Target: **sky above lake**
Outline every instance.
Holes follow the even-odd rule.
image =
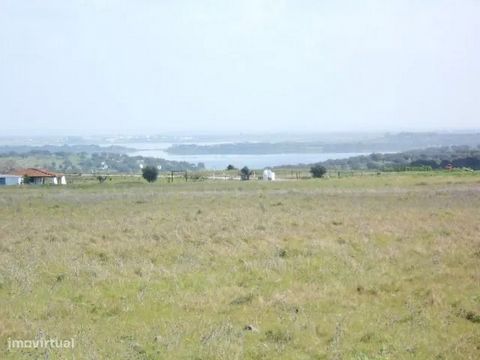
[[[259,0],[190,0],[0,0],[0,125],[4,134],[69,134],[173,132],[300,132],[398,130],[456,130],[480,128],[480,0],[359,0],[355,1]]]

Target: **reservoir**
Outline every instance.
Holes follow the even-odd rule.
[[[259,169],[267,167],[272,167],[284,165],[310,164],[323,161],[330,159],[341,159],[348,158],[353,156],[368,155],[364,153],[296,153],[274,154],[210,154],[188,155],[179,155],[166,153],[165,149],[172,145],[171,143],[128,143],[124,144],[115,144],[136,149],[136,151],[127,153],[131,156],[140,156],[162,158],[174,161],[184,161],[196,164],[203,163],[207,169],[223,170],[230,164],[237,168],[241,168],[247,166],[252,169]]]

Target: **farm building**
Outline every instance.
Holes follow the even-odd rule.
[[[21,176],[5,174],[0,174],[0,186],[9,185],[19,185],[21,184],[23,179]]]
[[[275,181],[275,172],[269,169],[265,169],[263,173],[263,180],[266,181]]]
[[[28,178],[30,184],[50,184],[59,185],[57,184],[66,185],[66,179],[63,174],[57,174],[43,169],[35,168],[28,168],[26,169],[19,169],[14,171],[14,174],[23,178]]]

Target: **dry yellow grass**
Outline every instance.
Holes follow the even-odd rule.
[[[324,359],[475,359],[480,358],[480,177],[475,174],[424,175],[420,174],[271,183],[205,182],[182,184],[141,184],[139,180],[98,185],[0,189],[0,359],[36,358],[69,359]],[[76,339],[74,350],[7,349],[7,340],[41,338]]]

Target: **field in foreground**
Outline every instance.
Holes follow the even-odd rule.
[[[32,358],[75,359],[480,359],[480,175],[474,174],[414,174],[281,182],[277,183],[214,181],[182,184],[142,184],[139,180],[98,184],[81,184],[64,187],[0,188],[0,359]],[[8,340],[44,338],[75,339],[75,349],[8,349]]]

